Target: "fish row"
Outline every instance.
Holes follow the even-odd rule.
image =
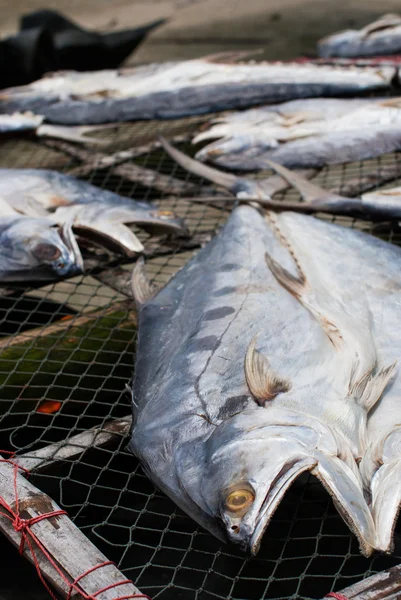
[[[305,470],[317,476],[332,497],[340,514],[358,538],[362,553],[369,555],[374,549],[391,552],[393,531],[401,500],[400,392],[401,324],[401,249],[367,234],[288,211],[265,213],[249,203],[234,208],[224,228],[157,293],[146,279],[143,262],[139,261],[133,270],[132,285],[139,312],[138,347],[132,395],[134,422],[130,447],[151,479],[197,522],[223,541],[234,543],[255,555],[271,518],[289,487]],[[164,144],[183,167],[209,169]],[[336,201],[340,211],[346,199],[331,197],[333,211]],[[291,178],[292,172],[279,166],[277,171]]]
[[[75,234],[110,250],[133,256],[143,252],[143,245],[128,225],[135,225],[152,232],[161,231],[165,233],[186,234],[182,219],[176,217],[171,211],[158,209],[155,205],[130,199],[51,170],[15,169],[0,169],[0,282],[23,281],[47,281],[83,272],[83,260]]]

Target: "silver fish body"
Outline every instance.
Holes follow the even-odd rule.
[[[58,227],[55,222],[47,218],[33,218],[16,214],[9,214],[5,217],[3,212],[0,221],[0,282],[51,281],[83,273],[83,260],[77,243],[69,225]]]
[[[360,94],[370,90],[388,90],[397,71],[393,67],[352,68],[284,63],[226,63],[207,58],[187,61],[149,65],[126,70],[90,72],[86,73],[70,72],[57,73],[28,85],[2,91],[0,98],[0,112],[6,113],[30,110],[45,117],[47,122],[69,125],[79,125],[143,119],[170,118],[206,113],[232,108],[242,108],[267,102],[276,102],[297,98],[320,96],[339,96]]]
[[[182,219],[178,218],[170,211],[165,211],[151,204],[134,200],[94,186],[69,176],[51,170],[15,169],[2,169],[0,173],[0,197],[21,214],[34,217],[51,215],[52,219],[60,225],[69,223],[83,236],[94,237],[105,245],[130,254],[140,253],[144,249],[137,237],[125,224],[135,224],[154,231],[162,231],[166,233],[186,233]]]
[[[384,247],[366,235],[289,212],[270,219],[268,224],[253,207],[242,206],[234,210],[222,232],[159,292],[140,307],[138,348],[133,390],[134,424],[130,446],[153,481],[198,522],[220,538],[256,553],[267,525],[286,490],[301,472],[308,470],[315,474],[334,498],[335,504],[359,539],[363,553],[369,554],[377,542],[373,521],[364,497],[357,463],[366,449],[366,421],[368,412],[381,395],[383,383],[379,376],[377,386],[364,390],[363,376],[381,364],[376,350],[367,297],[352,294],[342,273],[350,262],[350,251],[358,242]],[[359,262],[348,269],[359,282]]]
[[[359,30],[345,30],[321,39],[318,43],[318,50],[319,56],[326,58],[331,57],[341,57],[345,58],[364,57],[399,54],[401,50],[401,16],[396,14],[387,14]]]
[[[200,160],[209,161],[226,168],[247,171],[267,169],[268,159],[291,168],[319,168],[326,165],[351,162],[371,158],[401,149],[401,111],[399,99],[391,99],[378,102],[373,100],[356,103],[338,99],[333,106],[333,100],[320,100],[314,113],[302,112],[300,100],[300,112],[286,117],[279,116],[274,120],[262,122],[228,120],[215,126],[195,137],[194,142],[216,137],[221,138],[203,147],[195,156]],[[282,109],[285,116],[285,103]]]

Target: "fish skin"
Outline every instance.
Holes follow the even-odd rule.
[[[131,199],[97,187],[69,176],[51,170],[17,169],[0,169],[0,197],[21,214],[34,217],[50,215],[59,225],[69,223],[83,235],[99,236],[102,243],[130,254],[140,253],[144,249],[136,236],[125,224],[136,224],[152,231],[162,231],[166,233],[183,234],[187,231],[182,220],[169,211],[164,211],[152,204]]]
[[[362,326],[370,321],[364,299],[352,298],[339,284],[332,298],[327,291],[333,283],[328,272],[319,286],[330,256],[319,265],[315,254],[308,251],[306,238],[294,247],[295,236],[307,226],[318,233],[318,245],[343,236],[343,228],[291,213],[281,215],[268,225],[256,209],[242,205],[233,211],[223,230],[156,295],[140,307],[138,348],[133,390],[134,423],[130,448],[138,457],[149,477],[185,511],[220,539],[238,544],[244,549],[256,553],[269,520],[288,487],[301,472],[309,470],[318,477],[334,498],[336,506],[358,536],[364,553],[369,554],[376,542],[373,521],[362,493],[362,486],[355,460],[363,454],[365,446],[366,407],[349,392],[351,384],[375,358],[370,329]],[[292,382],[288,393],[281,393],[262,407],[252,397],[245,378],[244,359],[250,342],[257,334],[257,352],[267,357],[274,372]],[[265,252],[296,280],[301,269],[312,291],[300,301],[283,287],[264,260]],[[255,494],[255,501],[247,513],[239,519],[223,508],[222,498],[234,485],[251,486]],[[345,342],[336,349],[317,314],[333,317]],[[359,306],[356,320],[344,310],[351,300]],[[347,257],[347,248],[338,243],[343,259]],[[358,351],[364,351],[363,360],[356,361]],[[349,236],[364,236],[352,230]],[[334,275],[342,277],[339,265]],[[328,276],[329,288],[324,285]]]
[[[149,65],[133,69],[84,73],[71,72],[57,73],[28,85],[4,90],[0,95],[0,112],[5,113],[30,110],[45,117],[46,122],[67,125],[95,124],[142,119],[171,118],[201,114],[232,108],[242,108],[267,102],[274,102],[314,96],[338,96],[362,94],[368,91],[389,89],[397,70],[392,67],[354,69],[330,66],[283,63],[254,63],[240,64],[215,62],[207,58],[180,62]]]
[[[51,281],[83,273],[83,261],[76,241],[69,225],[58,228],[55,222],[48,218],[33,218],[16,214],[0,217],[0,282],[43,281]]]
[[[401,112],[398,98],[382,102],[369,102],[364,105],[354,108],[345,114],[341,114],[332,120],[324,118],[313,121],[306,121],[287,127],[268,123],[247,128],[229,124],[226,129],[227,133],[222,139],[212,142],[197,152],[196,158],[230,169],[249,171],[266,169],[266,160],[271,160],[291,168],[318,168],[331,164],[340,164],[373,158],[382,154],[399,150],[401,146]],[[210,136],[216,131],[212,126]],[[201,134],[205,140],[207,133]]]
[[[348,58],[378,56],[397,54],[401,51],[401,16],[396,14],[388,14],[381,17],[372,23],[358,30],[345,30],[322,38],[318,43],[318,55],[323,58],[336,57]]]

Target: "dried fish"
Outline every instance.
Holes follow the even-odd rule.
[[[344,67],[294,63],[233,63],[230,59],[241,57],[241,53],[225,53],[217,56],[191,60],[148,65],[126,70],[111,70],[83,73],[71,71],[56,73],[28,85],[4,90],[0,95],[0,112],[5,113],[29,110],[45,117],[47,122],[69,125],[79,125],[143,119],[170,118],[206,113],[231,108],[241,108],[268,102],[274,102],[307,97],[356,95],[372,90],[385,90],[390,88],[397,69],[390,67]]]
[[[268,523],[290,484],[307,469],[317,476],[332,496],[340,513],[359,538],[362,552],[368,555],[377,544],[374,523],[362,491],[362,483],[357,464],[366,451],[366,417],[380,399],[393,373],[395,356],[380,354],[375,340],[382,337],[372,322],[368,292],[371,283],[361,264],[366,249],[377,258],[368,271],[375,272],[395,257],[401,261],[401,250],[365,234],[293,213],[270,214],[266,221],[253,206],[236,207],[222,231],[157,294],[149,285],[139,264],[133,271],[133,292],[139,306],[139,340],[133,388],[134,423],[130,448],[139,458],[148,476],[194,519],[219,538],[256,553]]]
[[[315,110],[302,110],[303,101],[299,101],[298,112],[286,114],[286,104],[282,104],[282,113],[273,118],[269,117],[265,122],[257,121],[257,117],[251,115],[249,120],[227,119],[195,137],[194,142],[217,137],[222,138],[201,149],[195,156],[200,160],[209,161],[226,168],[241,170],[256,170],[268,168],[269,159],[292,168],[318,168],[329,164],[344,163],[371,158],[401,149],[401,98],[393,98],[384,100],[355,102],[356,101],[322,99],[306,102],[306,106],[315,104]]]
[[[101,189],[72,177],[48,170],[18,169],[1,169],[0,174],[0,196],[8,205],[21,214],[33,217],[44,217],[50,215],[54,221],[60,225],[68,223],[83,237],[88,237],[113,250],[117,249],[130,255],[142,252],[143,246],[135,234],[125,224],[135,224],[151,231],[179,234],[186,234],[186,229],[182,220],[174,215],[171,211],[160,209],[154,205],[138,201]]]
[[[320,57],[365,57],[398,54],[401,52],[401,16],[397,14],[386,14],[359,30],[347,30],[322,38],[318,43],[318,52]]]

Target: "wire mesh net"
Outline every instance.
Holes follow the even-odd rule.
[[[270,525],[257,558],[246,557],[236,548],[221,543],[199,527],[151,484],[132,455],[125,451],[127,439],[122,437],[107,447],[92,449],[43,472],[32,474],[31,481],[58,502],[91,540],[144,592],[155,598],[258,600],[320,598],[333,589],[339,589],[373,573],[399,563],[401,551],[397,536],[395,554],[367,559],[360,555],[357,542],[337,513],[329,496],[311,475],[301,476],[286,494]],[[26,453],[130,413],[130,397],[126,387],[133,373],[136,332],[135,314],[128,298],[88,275],[34,289],[16,289],[0,297],[0,321],[1,449]],[[226,219],[228,211],[182,200],[128,179],[112,169],[94,166],[85,179],[96,185],[137,199],[154,200],[182,215],[192,233],[216,230]],[[395,186],[401,174],[401,165],[395,153],[374,160],[322,169],[315,177],[324,187],[346,192],[351,183],[355,193],[364,188],[369,177],[371,187]],[[79,165],[79,161],[41,142],[16,139],[4,142],[0,148],[0,167],[52,168],[66,173]],[[205,119],[198,118],[160,123],[140,123],[118,127],[108,149],[121,149],[151,141],[161,131],[166,137],[195,131]],[[138,164],[163,175],[201,186],[209,184],[184,172],[159,148],[124,164]],[[148,261],[148,270],[156,283],[164,284],[195,252],[178,248]],[[378,226],[351,218],[329,218],[334,221],[373,233],[395,243],[401,242],[398,226],[389,224]],[[29,576],[26,580],[31,596],[43,597]],[[295,191],[288,190],[277,196],[288,200],[297,198]],[[8,550],[7,541],[1,540],[2,555]],[[143,232],[138,232],[145,244],[151,238]],[[11,569],[8,557],[1,569]],[[110,258],[111,265],[122,261]]]

